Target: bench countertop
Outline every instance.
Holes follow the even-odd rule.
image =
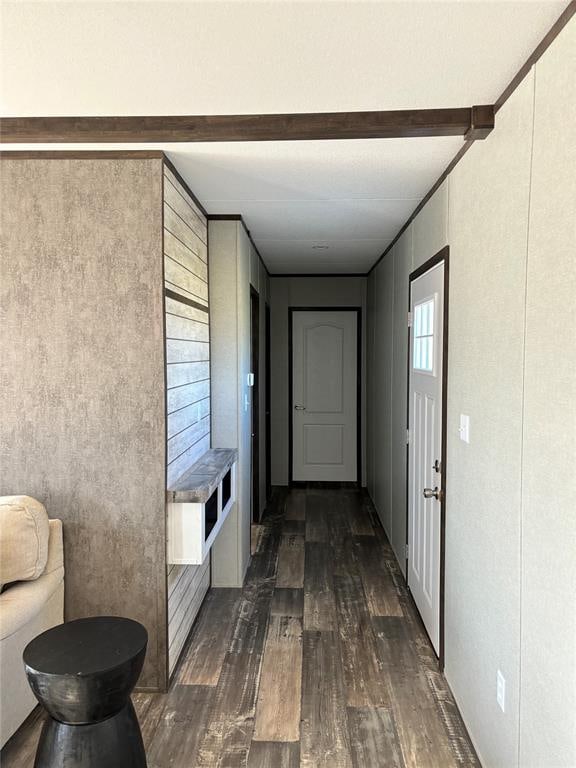
[[[175,503],[206,503],[232,465],[236,462],[238,453],[236,449],[229,449],[213,448],[206,451],[198,461],[167,489],[167,501]]]

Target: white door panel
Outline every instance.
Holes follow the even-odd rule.
[[[411,283],[411,303],[412,329],[410,334],[409,421],[410,438],[408,476],[408,584],[436,652],[439,652],[441,509],[442,477],[441,472],[442,440],[442,394],[444,278],[444,263],[442,262]],[[429,497],[425,498],[425,488]],[[437,496],[429,496],[434,491]]]
[[[293,365],[293,468],[292,479],[296,481],[355,481],[357,477],[357,319],[355,311],[296,311],[292,313]]]
[[[303,328],[301,339],[304,345],[305,357],[303,373],[304,379],[303,397],[309,412],[320,413],[341,414],[343,410],[343,389],[344,383],[343,372],[344,333],[342,328],[331,325],[322,324]]]
[[[303,441],[305,452],[304,460],[307,465],[313,464],[318,465],[324,464],[335,465],[342,465],[344,460],[344,426],[340,424],[307,424],[303,426],[304,432],[304,437]]]

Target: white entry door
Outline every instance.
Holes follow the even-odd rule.
[[[292,477],[293,481],[357,481],[357,315],[356,311],[315,311],[293,310],[292,334],[293,365],[292,400],[293,436]]]
[[[412,321],[410,351],[409,397],[408,536],[408,584],[435,650],[439,654],[440,605],[441,523],[442,475],[442,395],[444,283],[444,262],[440,262],[424,274],[411,282],[410,308]]]

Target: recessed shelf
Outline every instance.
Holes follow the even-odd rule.
[[[237,451],[211,448],[168,492],[167,507],[168,525],[167,560],[169,564],[202,564],[236,499],[236,467]]]
[[[228,502],[231,497],[231,468],[223,478],[222,483],[222,506],[226,506]]]
[[[218,488],[212,494],[204,506],[204,535],[205,541],[209,536],[217,522],[218,518]]]

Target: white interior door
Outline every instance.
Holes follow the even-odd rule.
[[[292,401],[293,434],[292,479],[296,481],[357,481],[357,313],[353,311],[296,311],[292,313],[293,394]]]
[[[444,279],[444,261],[411,282],[410,308],[412,321],[410,349],[409,398],[408,535],[408,584],[435,650],[439,654],[441,536],[442,459],[442,394]]]

